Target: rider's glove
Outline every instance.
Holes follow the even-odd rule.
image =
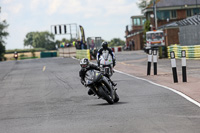
[[[84,80],[81,80],[82,86],[83,84],[86,88],[87,86]]]
[[[85,82],[84,86],[87,87],[87,84]]]
[[[82,79],[81,81],[82,85],[85,85],[85,83]]]

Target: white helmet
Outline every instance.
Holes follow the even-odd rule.
[[[82,60],[81,58],[80,65],[82,68],[87,68],[89,65],[89,60],[87,58],[83,58]]]

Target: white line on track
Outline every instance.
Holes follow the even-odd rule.
[[[46,70],[46,66],[44,66],[43,69],[44,72]]]
[[[175,93],[181,96],[192,103],[198,106],[199,107],[200,107],[200,103],[192,99],[186,95],[178,91],[173,89],[166,86],[161,85],[153,82],[149,80],[137,77],[123,72],[116,70],[114,71],[117,72],[131,77],[141,80],[148,82],[151,84],[164,88],[174,92]]]

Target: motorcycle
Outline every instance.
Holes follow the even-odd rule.
[[[18,54],[16,52],[14,55],[15,60],[19,59],[18,58]]]
[[[116,90],[107,77],[102,74],[101,72],[94,70],[88,70],[86,73],[85,79],[86,83],[86,86],[90,88],[93,92],[95,96],[96,95],[100,98],[105,100],[110,104],[112,104],[119,101],[119,97],[116,91]]]
[[[108,75],[110,78],[112,76],[114,71],[113,70],[113,60],[111,56],[108,51],[103,51],[101,56],[100,57],[99,61],[100,59],[100,67],[101,71],[105,72],[104,73],[104,75]]]

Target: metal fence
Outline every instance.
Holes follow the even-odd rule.
[[[200,25],[189,25],[187,26],[182,26],[178,28],[180,29],[179,36],[179,41],[182,47],[183,46],[198,45],[200,44]]]

